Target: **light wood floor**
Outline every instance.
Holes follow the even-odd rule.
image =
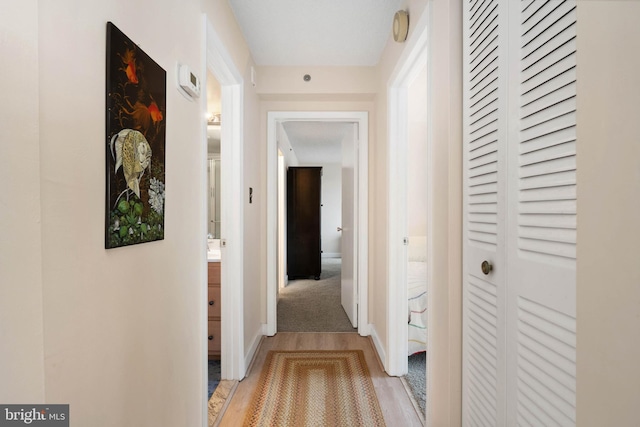
[[[264,337],[247,377],[240,382],[227,408],[219,426],[241,426],[249,406],[263,366],[267,352],[271,350],[363,350],[376,392],[387,426],[423,426],[399,377],[390,377],[383,370],[370,339],[366,337],[362,337],[355,333],[306,333],[280,332],[275,337]]]

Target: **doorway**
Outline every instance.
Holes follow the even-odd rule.
[[[286,257],[279,252],[278,266],[282,266],[278,271],[277,331],[282,332],[353,332],[357,321],[357,308],[353,303],[353,179],[354,142],[357,136],[357,124],[352,122],[318,121],[296,121],[282,121],[277,130],[278,152],[287,154],[278,157],[282,167],[278,175],[279,246],[287,246]]]
[[[242,118],[243,80],[224,44],[208,19],[204,15],[203,26],[206,42],[206,67],[202,71],[202,76],[210,72],[220,85],[220,113],[224,120],[220,122],[219,130],[220,146],[220,219],[220,250],[223,267],[220,274],[220,318],[225,319],[221,323],[221,379],[239,380],[245,377],[246,365],[244,354],[244,312],[241,286],[230,286],[231,283],[243,283],[243,199],[234,196],[242,191],[243,186],[242,127]],[[203,372],[207,372],[208,348],[208,310],[207,279],[207,259],[203,259],[204,268],[202,321],[203,329]],[[208,187],[207,180],[207,148],[203,146],[203,190]],[[202,205],[203,213],[203,241],[209,230],[207,219],[207,202]],[[207,110],[206,96],[201,96],[201,103],[203,114],[214,113]],[[203,121],[203,126],[207,127],[207,123]]]
[[[207,374],[208,384],[208,400],[212,396],[221,379],[221,299],[221,284],[220,275],[222,262],[220,241],[221,237],[221,138],[221,88],[220,84],[211,71],[207,69],[206,88],[207,133],[207,184],[206,190],[207,208],[207,290],[208,312],[207,328],[208,346],[208,370]]]
[[[433,235],[432,173],[431,142],[429,124],[430,110],[428,88],[427,46],[428,42],[426,29],[414,39],[413,45],[406,50],[389,82],[389,99],[388,103],[389,119],[388,250],[388,282],[390,288],[387,304],[389,322],[387,340],[389,349],[385,363],[386,370],[391,375],[403,377],[414,397],[423,422],[426,418],[431,354],[429,322],[434,287],[429,269],[433,267]]]
[[[353,276],[349,293],[352,298],[345,310],[346,312],[352,304],[353,319],[358,328],[359,335],[368,335],[367,304],[367,225],[368,137],[368,113],[364,112],[268,112],[267,160],[267,230],[267,335],[273,336],[277,331],[277,308],[279,273],[283,269],[281,259],[279,263],[278,253],[284,252],[278,249],[278,162],[278,130],[284,123],[299,122],[330,122],[354,124],[355,133],[353,151],[353,179],[352,183],[354,194],[353,226],[350,231],[354,237],[352,248],[348,253],[352,258],[347,262],[352,266]],[[344,260],[345,254],[344,249],[341,254],[343,259],[342,271],[344,271]],[[287,150],[280,150],[286,155]]]
[[[408,86],[407,107],[407,135],[406,166],[403,178],[406,180],[406,197],[405,216],[407,241],[406,246],[406,275],[408,319],[407,332],[408,366],[407,375],[402,378],[412,393],[423,417],[426,413],[426,373],[427,339],[428,274],[427,255],[428,201],[428,183],[429,169],[427,165],[428,132],[427,121],[428,112],[427,97],[427,70],[425,64]]]
[[[403,205],[397,201],[398,172],[403,166],[396,157],[398,144],[406,141],[406,89],[413,73],[418,73],[427,63],[427,153],[425,163],[428,170],[427,207],[427,303],[426,412],[425,425],[461,424],[462,404],[459,386],[462,382],[462,139],[462,5],[456,2],[429,2],[428,7],[417,21],[388,81],[388,180],[388,215],[389,280],[399,280],[393,273],[404,263],[396,256],[406,249],[403,243],[404,234],[393,228],[399,212],[394,208]],[[395,376],[403,375],[401,363],[406,363],[406,347],[398,336],[407,330],[406,301],[395,292],[388,292],[387,309],[388,318],[387,337],[387,352],[383,362],[388,373]]]
[[[426,260],[429,255],[430,217],[431,213],[430,198],[431,184],[429,170],[429,142],[427,138],[426,121],[415,120],[411,125],[409,119],[415,112],[410,112],[410,100],[415,101],[413,94],[409,97],[409,90],[418,78],[426,78],[426,40],[424,46],[414,54],[413,60],[408,63],[395,79],[391,86],[389,99],[390,133],[389,143],[393,142],[393,147],[389,147],[389,254],[388,283],[395,284],[395,292],[389,292],[388,306],[390,322],[389,329],[389,351],[386,370],[392,375],[403,375],[407,373],[408,340],[407,317],[408,285],[407,269],[410,259],[409,252],[419,245],[419,259]],[[417,171],[419,164],[423,164],[423,169],[427,172],[420,190],[409,184],[408,170]],[[424,145],[410,144],[410,136],[415,137],[416,129],[409,128],[419,126],[425,140]],[[420,149],[418,164],[410,164],[408,151]],[[419,202],[409,199],[412,191],[422,191],[422,196]],[[414,206],[407,216],[408,206]],[[413,225],[409,224],[410,214]],[[424,110],[427,105],[425,98]]]

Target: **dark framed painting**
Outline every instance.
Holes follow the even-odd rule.
[[[113,248],[164,239],[165,186],[166,72],[112,23],[107,22],[106,53],[106,204],[105,249]]]

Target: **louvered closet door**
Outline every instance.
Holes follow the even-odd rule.
[[[506,88],[507,64],[505,60],[506,45],[503,41],[506,24],[505,6],[497,0],[465,1],[464,20],[464,96],[463,100],[464,144],[464,220],[463,229],[464,251],[463,286],[463,424],[470,426],[504,426],[506,384],[505,315],[505,222],[505,181],[506,175],[504,146],[506,137]],[[482,273],[481,266],[485,260],[493,266],[493,271],[488,274]]]
[[[507,281],[508,285],[507,346],[508,355],[507,426],[575,426],[576,299],[575,294],[576,232],[576,0],[525,0],[510,4],[510,62],[508,158],[508,199]]]
[[[464,20],[464,210],[463,365],[463,425],[471,426],[575,426],[575,359],[576,164],[575,159],[576,135],[576,0],[472,0],[465,1]],[[486,276],[479,267],[485,259],[494,266]]]

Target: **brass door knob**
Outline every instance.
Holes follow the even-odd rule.
[[[481,267],[482,272],[486,275],[488,275],[493,269],[493,268],[492,264],[485,260],[485,261],[482,262]]]

